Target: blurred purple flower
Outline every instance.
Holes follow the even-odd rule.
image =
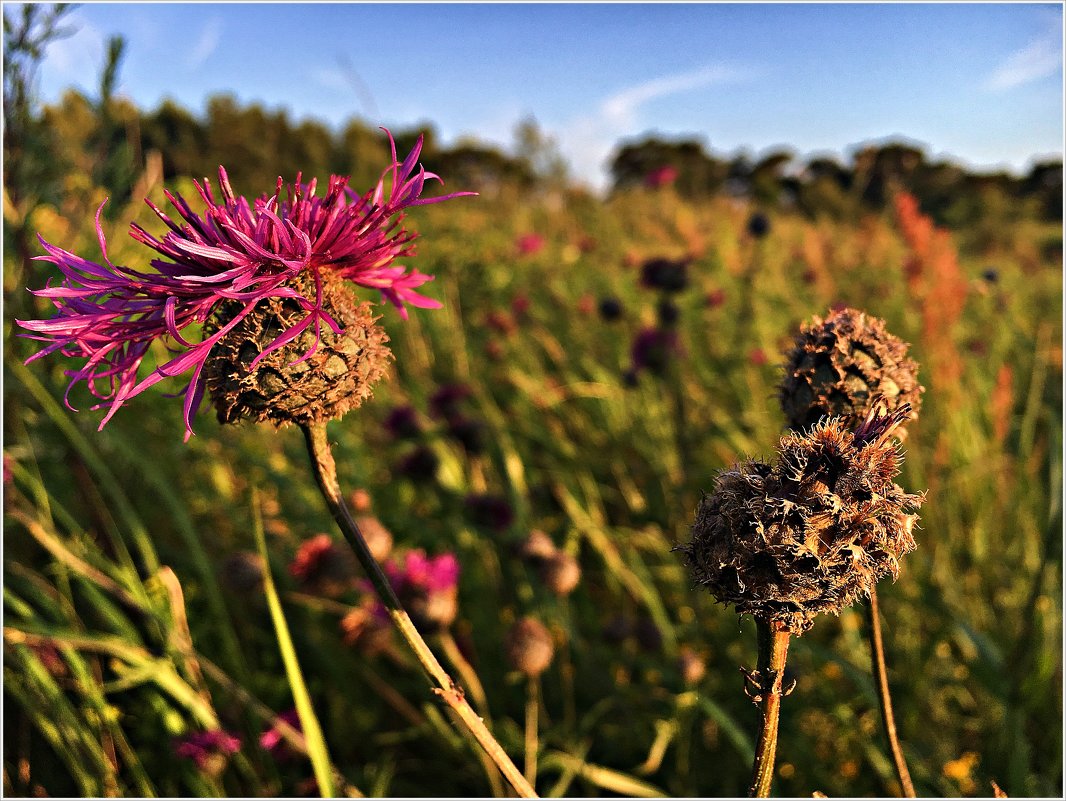
[[[384,421],[384,428],[396,439],[416,439],[422,431],[415,408],[409,406],[397,406],[392,409]]]
[[[225,757],[239,751],[241,746],[241,740],[236,736],[222,730],[212,730],[214,731],[196,732],[182,736],[175,741],[175,754],[180,757],[193,760],[201,771],[206,769],[213,757]]]
[[[633,342],[631,350],[631,358],[633,367],[636,372],[645,368],[658,375],[663,375],[670,361],[679,351],[679,347],[676,332],[659,328],[647,328],[638,333]]]
[[[458,560],[453,553],[444,553],[434,557],[427,557],[425,550],[413,549],[404,554],[400,560],[385,562],[384,569],[390,582],[397,594],[403,594],[411,588],[428,592],[447,592],[457,587],[460,568]]]
[[[534,255],[544,248],[545,242],[543,237],[535,233],[529,233],[518,237],[516,241],[516,248],[521,255]]]
[[[503,532],[513,523],[515,515],[514,510],[510,503],[504,498],[499,496],[486,494],[473,494],[467,496],[465,500],[466,509],[474,523],[478,525],[496,532]]]
[[[260,735],[259,741],[260,747],[275,757],[290,755],[291,752],[281,732],[275,723]],[[278,715],[276,718],[302,734],[302,728],[297,710],[293,708]]]
[[[63,272],[63,283],[33,292],[52,301],[58,311],[51,319],[16,321],[30,333],[21,335],[49,343],[28,362],[58,351],[66,357],[86,359],[81,368],[68,370],[67,407],[71,389],[81,381],[100,402],[91,408],[108,408],[101,429],[127,400],[160,381],[193,370],[183,391],[186,440],[192,435],[192,420],[205,394],[204,365],[212,349],[265,298],[295,298],[307,312],[305,319],[284,332],[258,356],[252,366],[311,327],[317,337],[323,324],[340,334],[341,326],[323,308],[322,276],[330,274],[378,291],[407,318],[406,304],[424,308],[439,308],[441,304],[414,291],[433,277],[393,263],[414,253],[415,234],[402,227],[405,208],[476,193],[458,192],[432,198],[420,197],[427,179],[441,179],[416,164],[422,147],[421,137],[403,162],[398,160],[392,135],[388,133],[393,158],[374,188],[360,198],[348,186],[348,177],[331,176],[325,197],[315,197],[317,180],[303,185],[299,173],[282,201],[282,178],[278,179],[274,194],[250,202],[233,191],[224,168],[218,168],[222,202],[216,201],[209,179],[195,185],[207,208],[202,216],[195,213],[183,197],[165,193],[184,224],[179,225],[146,198],[146,202],[170,230],[159,240],[135,223],[129,235],[163,256],[151,260],[152,272],[142,272],[110,262],[100,221],[103,203],[96,213],[96,229],[105,264],[97,264],[39,239],[47,254],[34,258],[54,263]],[[209,320],[216,305],[225,300],[242,302],[245,308],[214,334],[197,342],[186,339],[183,329]],[[137,374],[154,340],[164,340],[178,354],[139,380]],[[314,278],[314,297],[304,297],[293,285],[295,279],[308,273]]]
[[[468,386],[461,384],[447,384],[439,387],[429,399],[430,414],[436,418],[447,420],[458,414],[460,410],[460,405],[462,401],[472,396],[472,391]]]

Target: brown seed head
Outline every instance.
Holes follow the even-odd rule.
[[[392,551],[393,543],[393,537],[391,533],[381,522],[378,518],[370,515],[357,517],[355,521],[366,542],[368,547],[376,561],[381,562],[385,560]]]
[[[709,590],[719,602],[735,605],[736,612],[783,623],[791,632],[802,635],[819,612],[837,613],[870,590],[885,575],[897,576],[901,557],[916,547],[911,531],[918,516],[910,512],[922,504],[924,495],[907,493],[894,482],[902,457],[890,434],[911,411],[904,405],[891,415],[870,414],[854,434],[840,418],[828,418],[805,434],[793,432],[780,439],[775,465],[752,460],[719,475],[714,492],[704,497],[698,508],[690,542],[679,547],[699,584]]]
[[[372,386],[384,373],[391,355],[384,330],[376,324],[369,303],[358,303],[344,280],[322,274],[323,309],[345,330],[337,336],[325,322],[320,326],[318,346],[310,357],[299,361],[315,344],[316,333],[313,325],[251,369],[252,361],[284,332],[305,319],[307,312],[293,298],[270,298],[262,300],[249,315],[241,320],[215,347],[205,365],[206,384],[221,423],[234,423],[245,418],[258,422],[270,421],[276,425],[316,423],[338,418],[372,395]],[[209,335],[224,327],[244,305],[235,301],[221,303],[204,327]],[[300,275],[292,286],[306,296],[313,297],[316,290],[312,276]]]
[[[785,376],[779,388],[779,397],[789,428],[806,431],[825,416],[845,417],[852,425],[862,420],[880,397],[890,413],[905,403],[910,403],[909,421],[917,419],[924,389],[918,382],[918,364],[906,356],[909,346],[886,330],[884,321],[852,308],[833,310],[824,320],[815,316],[810,324],[804,324],[786,358]],[[900,426],[896,434],[901,440],[906,438],[905,427]]]
[[[550,633],[543,623],[533,617],[524,617],[516,622],[507,633],[505,641],[506,656],[514,668],[529,677],[539,676],[550,665],[554,655],[554,644]]]
[[[581,570],[578,561],[571,555],[563,551],[558,551],[542,563],[540,571],[541,578],[550,591],[559,596],[565,596],[571,593],[579,584],[581,577]]]

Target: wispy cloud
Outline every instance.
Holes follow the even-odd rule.
[[[721,65],[712,65],[697,70],[656,78],[627,88],[607,98],[600,107],[600,114],[603,120],[620,125],[631,124],[642,105],[659,98],[694,90],[717,84],[732,83],[751,77],[751,72],[734,67]]]
[[[221,40],[222,28],[221,20],[216,17],[208,19],[198,38],[187,55],[185,63],[190,70],[194,70],[202,66],[216,50]]]
[[[989,91],[1006,91],[1052,75],[1063,66],[1061,16],[1056,15],[1058,19],[1044,33],[1007,57],[986,79],[984,86]]]
[[[329,89],[341,91],[350,89],[350,85],[348,79],[339,68],[329,67],[319,67],[310,71],[310,78],[323,87]]]
[[[559,137],[565,155],[570,161],[576,176],[599,188],[604,188],[607,180],[606,161],[619,138],[635,133],[634,129],[641,126],[641,113],[647,104],[666,97],[686,94],[711,87],[746,82],[759,77],[759,70],[734,65],[712,64],[691,71],[658,77],[621,89],[603,100],[591,114],[572,121],[566,125],[565,135]]]

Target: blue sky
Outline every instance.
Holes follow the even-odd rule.
[[[802,156],[818,153],[845,155],[853,144],[899,135],[924,146],[931,156],[949,155],[972,167],[1023,170],[1037,157],[1063,154],[1062,6],[1058,4],[716,4],[712,3],[520,4],[89,3],[71,14],[78,34],[50,47],[40,74],[41,96],[53,101],[71,84],[93,92],[109,35],[123,34],[129,42],[118,90],[148,110],[168,96],[199,113],[208,94],[223,92],[336,125],[354,115],[394,128],[431,120],[447,144],[465,135],[509,147],[516,122],[530,114],[557,140],[575,175],[602,187],[613,147],[621,140],[649,132],[700,137],[715,153],[731,155],[744,148],[754,154],[785,144]]]

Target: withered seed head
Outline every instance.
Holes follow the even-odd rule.
[[[705,496],[698,508],[690,542],[679,547],[698,584],[708,589],[719,602],[734,605],[736,611],[783,624],[795,634],[803,633],[819,612],[837,613],[865,594],[885,575],[898,576],[899,559],[916,547],[911,531],[918,517],[911,512],[923,503],[924,494],[908,494],[894,482],[902,457],[891,434],[911,412],[906,403],[888,416],[872,411],[853,434],[841,418],[828,418],[804,434],[794,431],[781,439],[774,465],[752,460],[719,475],[713,493]]]
[[[578,560],[565,551],[558,551],[542,562],[540,570],[541,578],[550,591],[559,596],[569,595],[580,583],[582,573]]]
[[[548,668],[554,656],[554,644],[550,633],[543,623],[533,617],[524,617],[514,623],[507,633],[505,643],[506,654],[509,661],[514,668],[529,677],[538,676]]]
[[[345,282],[327,274],[322,275],[323,308],[345,330],[337,336],[325,322],[320,326],[318,347],[310,357],[299,361],[316,343],[313,324],[293,340],[266,357],[251,371],[251,362],[284,332],[305,319],[307,312],[292,298],[265,298],[216,345],[205,365],[206,384],[221,423],[234,423],[244,418],[259,422],[269,421],[277,425],[316,423],[338,418],[372,395],[372,385],[383,375],[391,355],[386,334],[375,322],[370,303],[358,303]],[[244,305],[235,301],[222,302],[204,326],[208,336],[223,328]],[[315,285],[311,275],[300,275],[292,285],[305,296],[314,297]]]
[[[884,321],[851,308],[831,312],[824,320],[815,316],[810,323],[802,326],[793,347],[786,355],[785,376],[777,392],[789,427],[795,430],[806,430],[826,416],[844,417],[853,425],[863,419],[879,396],[890,413],[906,402],[911,405],[909,420],[917,419],[924,389],[918,382],[918,364],[906,356],[909,346],[886,330]],[[907,435],[902,424],[896,434],[902,441]]]

